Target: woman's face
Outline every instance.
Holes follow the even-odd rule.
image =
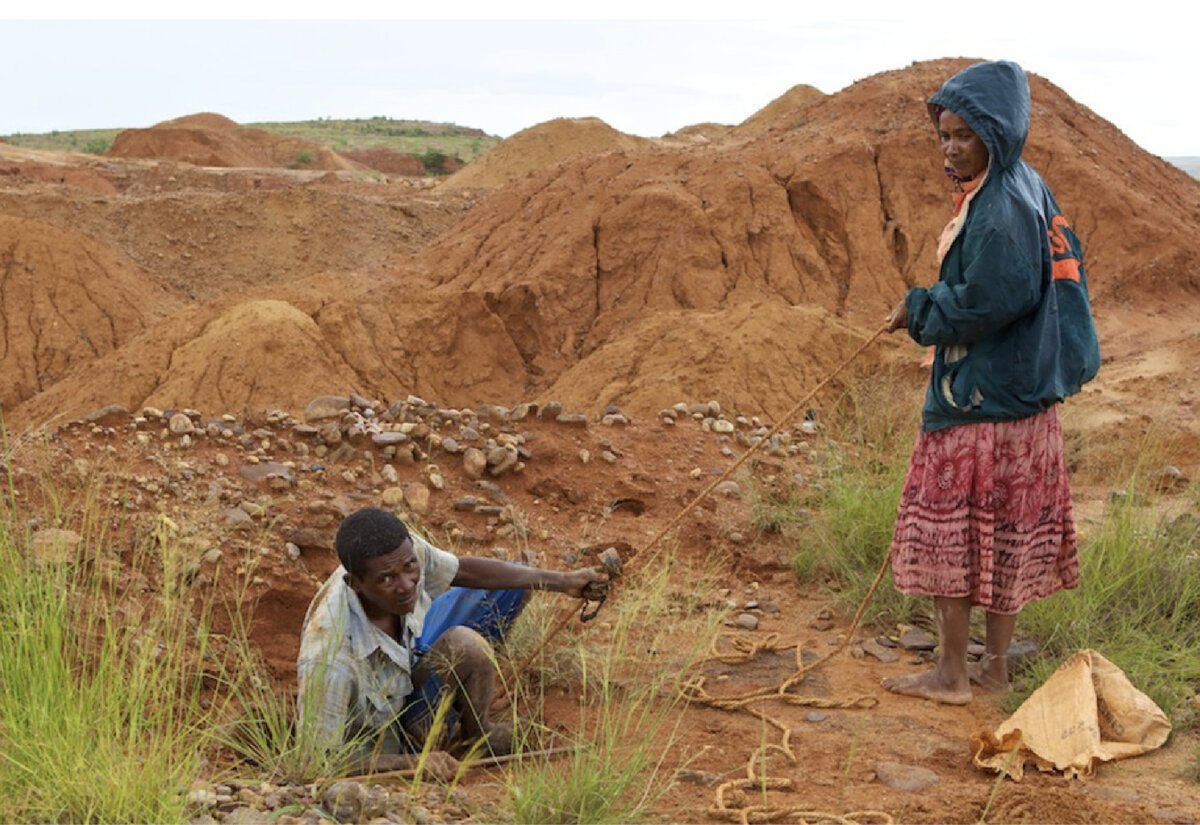
[[[939,135],[942,149],[946,160],[959,176],[965,179],[973,179],[986,169],[989,158],[988,151],[983,142],[961,117],[946,109],[939,116]]]

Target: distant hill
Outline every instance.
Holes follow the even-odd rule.
[[[1200,178],[1200,156],[1185,156],[1181,157],[1171,157],[1163,158],[1167,161],[1182,169],[1194,177]]]
[[[449,124],[414,120],[397,120],[385,117],[374,117],[367,119],[334,120],[321,118],[307,121],[249,123],[241,125],[286,136],[299,138],[326,146],[338,152],[381,149],[416,155],[438,153],[467,162],[486,151],[500,141],[499,137],[486,134],[480,129]],[[33,149],[101,154],[106,153],[123,128],[64,130],[40,134],[18,133],[0,136],[9,144]]]

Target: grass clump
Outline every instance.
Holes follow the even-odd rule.
[[[848,378],[843,394],[834,405],[824,432],[838,440],[828,454],[821,476],[797,498],[811,515],[797,531],[793,566],[800,580],[823,585],[830,593],[835,610],[851,615],[863,599],[888,554],[910,450],[919,422],[919,397],[910,381],[892,371],[881,374]],[[899,594],[891,585],[890,572],[872,597],[862,620],[868,624],[885,625],[911,621],[927,612],[927,601]]]
[[[1112,500],[1103,521],[1082,542],[1079,550],[1081,573],[1080,587],[1027,606],[1020,619],[1023,630],[1038,641],[1043,653],[1028,672],[1031,685],[1041,684],[1067,656],[1079,649],[1094,648],[1124,670],[1133,684],[1152,698],[1180,728],[1195,727],[1200,718],[1192,698],[1200,684],[1200,525],[1190,513],[1169,520],[1157,518],[1152,510],[1138,505],[1139,497],[1123,496]],[[1012,697],[1017,704],[1029,695],[1027,691]],[[1136,490],[1136,480],[1127,489]]]
[[[206,617],[181,600],[165,598],[135,605],[119,590],[120,568],[105,565],[104,533],[85,530],[77,551],[60,562],[39,564],[29,558],[32,536],[17,527],[19,520],[11,498],[0,512],[0,682],[5,686],[0,699],[0,822],[183,822],[187,814],[187,789],[201,769],[208,723],[220,709],[204,697],[203,669],[196,664],[205,657],[209,640]]]
[[[686,702],[676,684],[677,675],[689,672],[706,652],[699,647],[715,633],[721,615],[694,610],[671,588],[669,560],[664,560],[635,579],[625,583],[597,620],[609,623],[606,642],[585,645],[581,638],[574,646],[578,716],[568,740],[570,754],[553,760],[523,760],[507,773],[512,819],[525,823],[615,823],[643,821],[656,801],[672,787],[673,775],[665,762],[675,745]],[[537,679],[517,698],[531,697],[533,710],[521,710],[522,717],[544,718],[546,689]]]

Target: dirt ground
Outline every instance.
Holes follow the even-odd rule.
[[[745,448],[734,434],[711,433],[688,415],[664,425],[660,409],[716,400],[725,416],[777,421],[876,330],[907,285],[933,280],[933,240],[949,212],[940,158],[922,100],[965,61],[933,61],[869,78],[833,96],[799,86],[742,125],[685,130],[658,141],[632,140],[591,119],[532,126],[444,183],[362,174],[351,164],[304,172],[259,159],[256,167],[228,165],[249,139],[217,115],[193,116],[137,137],[138,157],[38,154],[0,143],[0,401],[10,445],[9,473],[29,501],[47,477],[74,489],[103,473],[121,481],[130,542],[142,541],[158,513],[182,525],[200,589],[247,583],[256,604],[252,634],[283,690],[294,688],[299,625],[315,586],[335,567],[331,535],[346,512],[387,500],[459,552],[513,554],[524,544],[551,568],[583,563],[611,543],[634,553],[717,475]],[[1043,172],[1083,240],[1104,361],[1100,377],[1068,404],[1065,416],[1082,528],[1098,516],[1144,442],[1163,446],[1153,468],[1184,485],[1200,471],[1200,371],[1200,184],[1137,146],[1047,81],[1033,76],[1034,126],[1026,157]],[[801,686],[816,698],[871,696],[879,703],[864,709],[771,708],[790,728],[796,764],[773,756],[769,775],[794,781],[771,800],[788,811],[879,812],[910,822],[978,821],[996,785],[971,765],[967,737],[1005,718],[996,698],[980,695],[966,708],[936,706],[882,692],[879,678],[915,668],[906,657],[891,665],[842,652]],[[676,573],[682,592],[717,560],[718,582],[698,599],[771,602],[757,629],[729,631],[822,652],[846,629],[846,618],[820,623],[825,596],[796,582],[785,538],[755,528],[748,489],[774,479],[817,475],[842,435],[792,429],[798,449],[749,461],[736,496],[711,495],[682,523]],[[1152,755],[1103,767],[1087,781],[1037,775],[998,786],[989,822],[1197,822],[1196,734],[1183,734]],[[404,461],[362,434],[342,453],[303,412],[314,397],[354,393],[385,408],[414,394],[443,409],[473,408],[492,431],[527,435],[522,470],[497,476],[485,490],[435,438]],[[741,776],[756,745],[779,733],[749,714],[690,708],[676,753],[688,772],[654,812],[671,821],[712,821],[717,782]],[[854,376],[908,386],[891,403],[918,404],[924,375],[911,342],[880,338],[855,361]],[[714,692],[774,683],[795,668],[791,649],[742,665],[705,665]],[[917,793],[890,789],[875,777],[884,761],[932,768],[939,782]],[[488,404],[545,410],[555,400],[585,421],[487,416]],[[222,153],[222,167],[194,165],[198,131]],[[807,405],[824,415],[847,385],[838,381]],[[548,713],[577,714],[575,698],[551,696]],[[192,432],[173,432],[170,413],[191,409]],[[495,779],[480,771],[469,790],[486,797]],[[631,419],[627,425],[600,422],[610,404]]]

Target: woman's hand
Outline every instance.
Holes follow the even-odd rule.
[[[902,299],[886,319],[886,331],[890,333],[902,328],[907,329],[908,323],[908,315],[906,301]]]

